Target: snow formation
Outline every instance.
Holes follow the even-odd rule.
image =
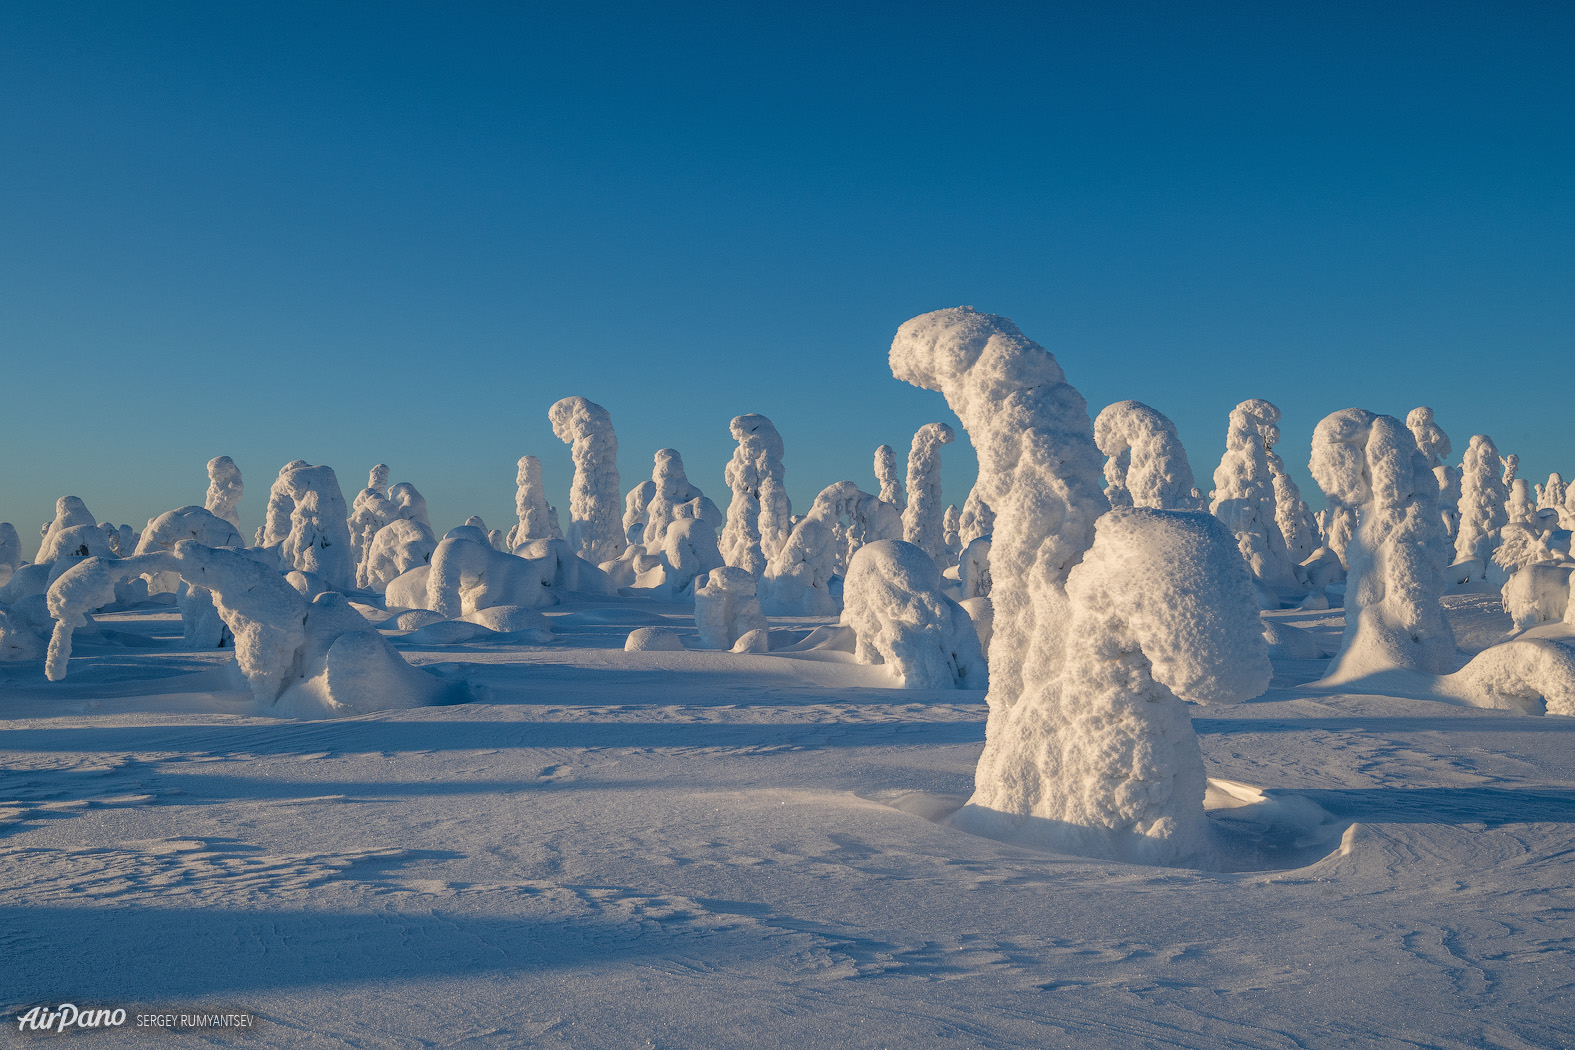
[[[937,563],[945,563],[947,551],[944,530],[944,509],[941,497],[941,447],[954,441],[954,432],[948,424],[936,422],[921,426],[913,435],[907,467],[907,494],[909,502],[905,510],[881,496],[881,500],[896,507],[902,514],[903,540],[923,550]]]
[[[1345,595],[1345,629],[1340,649],[1323,681],[1335,685],[1398,667],[1438,675],[1454,670],[1456,661],[1453,632],[1439,602],[1446,583],[1440,569],[1447,563],[1447,540],[1437,508],[1436,478],[1412,436],[1397,419],[1352,407],[1329,415],[1315,427],[1309,466],[1316,481],[1329,497],[1357,512],[1357,531],[1345,553],[1349,571]]]
[[[907,501],[902,482],[897,473],[895,451],[890,445],[882,444],[875,450],[873,467],[880,488],[879,496],[882,500],[893,505],[900,511],[905,510]]]
[[[768,417],[751,413],[735,417],[730,424],[731,435],[738,444],[724,471],[724,478],[732,493],[720,545],[727,564],[742,567],[759,577],[765,573],[769,559],[781,549],[791,529],[791,508],[783,484],[783,441]]]
[[[864,544],[884,539],[900,539],[902,528],[901,518],[894,507],[870,493],[863,492],[851,481],[840,481],[826,487],[817,496],[808,513],[794,526],[788,540],[769,561],[761,591],[763,606],[775,615],[824,615],[837,612],[837,602],[830,589],[831,578]]]
[[[245,490],[240,470],[229,456],[217,456],[207,463],[209,482],[205,500],[205,509],[230,523],[239,534],[240,528],[238,506]]]
[[[1101,453],[1107,457],[1104,472],[1106,483],[1105,493],[1112,506],[1131,506],[1192,511],[1202,509],[1202,500],[1195,487],[1191,468],[1173,422],[1160,412],[1138,401],[1128,400],[1108,405],[1094,420],[1095,441]]]
[[[1270,587],[1293,587],[1297,584],[1290,555],[1278,524],[1275,502],[1275,487],[1267,456],[1279,437],[1277,423],[1281,414],[1275,405],[1260,399],[1250,399],[1237,405],[1230,413],[1225,452],[1214,474],[1214,495],[1210,510],[1224,521],[1236,537],[1239,548],[1255,577]]]
[[[609,414],[606,409],[581,396],[563,398],[550,407],[548,414],[555,436],[571,447],[574,473],[571,485],[569,542],[581,557],[593,564],[616,560],[627,547],[627,540],[620,526],[621,487],[616,462],[618,446]]]
[[[1461,462],[1461,497],[1459,503],[1459,529],[1455,542],[1456,561],[1477,560],[1485,566],[1500,542],[1502,530],[1507,521],[1506,505],[1508,498],[1502,479],[1503,466],[1492,440],[1487,435],[1474,435]]]
[[[712,569],[697,581],[694,590],[696,623],[701,648],[730,650],[740,638],[753,631],[766,628],[767,622],[757,597],[757,581],[753,574],[741,567],[725,565]]]
[[[528,541],[562,538],[556,508],[548,505],[546,501],[540,462],[535,455],[525,455],[518,460],[516,480],[516,510],[518,521],[508,534],[506,545],[511,551]]]
[[[933,556],[914,544],[896,540],[883,540],[864,545],[852,558],[844,586],[842,624],[852,628],[857,639],[855,657],[863,664],[886,664],[908,689],[983,689],[987,682],[985,663],[975,626],[967,611],[943,593],[943,581]]]

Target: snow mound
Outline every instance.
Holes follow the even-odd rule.
[[[1457,672],[1439,679],[1439,690],[1481,707],[1509,709],[1535,714],[1575,716],[1575,654],[1565,645],[1545,639],[1518,639],[1486,648]]]
[[[642,627],[631,631],[626,640],[624,647],[625,652],[643,652],[682,651],[684,647],[679,635],[668,628],[656,627]]]

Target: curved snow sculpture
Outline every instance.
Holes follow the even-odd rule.
[[[207,465],[209,484],[205,499],[205,509],[216,516],[225,520],[240,534],[238,506],[245,490],[240,470],[229,456],[219,456],[210,460]]]
[[[605,408],[579,396],[563,398],[550,407],[548,414],[555,436],[571,447],[574,473],[571,489],[569,542],[583,558],[595,565],[617,559],[628,545],[620,526],[620,479],[616,464],[618,445],[609,413]]]
[[[543,560],[529,559],[496,551],[482,538],[451,534],[437,545],[431,559],[425,607],[448,619],[456,619],[480,609],[496,606],[515,605],[531,608],[552,604],[555,600],[548,590],[552,582],[551,573],[556,567]]]
[[[743,567],[758,578],[765,573],[769,559],[780,550],[791,528],[791,508],[783,486],[783,442],[772,422],[763,415],[751,413],[735,417],[730,424],[731,435],[738,444],[724,471],[724,477],[732,493],[720,544],[726,564]]]
[[[562,538],[556,510],[547,504],[539,459],[531,454],[518,459],[516,481],[516,509],[518,522],[509,533],[506,543],[510,551],[529,541]]]
[[[1487,435],[1474,435],[1462,459],[1461,497],[1459,504],[1459,531],[1455,541],[1455,561],[1479,560],[1485,567],[1501,540],[1501,532],[1507,521],[1506,505],[1508,496],[1502,481],[1503,466],[1495,446]]]
[[[946,549],[943,525],[944,508],[941,499],[941,447],[954,441],[955,435],[950,425],[937,422],[923,425],[914,433],[908,459],[907,482],[908,506],[902,510],[903,540],[922,549],[937,563],[945,562]]]
[[[800,520],[779,552],[770,561],[762,585],[763,606],[777,615],[826,615],[837,611],[837,602],[830,592],[830,582],[842,557],[849,557],[869,541],[900,538],[901,520],[894,508],[871,494],[860,491],[852,481],[840,481],[826,487],[817,496],[808,513]],[[850,519],[845,532],[840,532],[843,517]]]
[[[379,529],[369,544],[366,557],[358,574],[359,587],[383,592],[393,580],[416,567],[429,564],[439,543],[429,527],[413,519],[395,519]]]
[[[1064,663],[1059,675],[1006,715],[1025,745],[979,780],[961,824],[993,836],[1065,852],[1148,864],[1197,865],[1211,861],[1211,838],[1203,806],[1206,781],[1201,754],[1184,701],[1232,703],[1250,699],[1267,687],[1271,674],[1251,580],[1233,536],[1211,515],[1119,507],[1099,520],[1094,545],[1068,576]]]
[[[55,516],[45,528],[39,552],[34,560],[34,564],[45,565],[79,547],[83,541],[80,533],[72,533],[69,538],[64,535],[68,530],[81,526],[97,526],[96,520],[79,497],[64,496],[57,499]]]
[[[1332,686],[1395,668],[1440,675],[1454,670],[1456,660],[1453,633],[1441,607],[1446,541],[1437,508],[1437,481],[1413,438],[1395,418],[1352,407],[1332,413],[1315,427],[1309,467],[1324,492],[1357,512],[1357,531],[1347,550],[1348,574],[1345,602],[1346,624],[1341,646],[1322,682]]]
[[[702,520],[713,532],[724,525],[723,516],[715,504],[687,480],[681,456],[676,450],[668,448],[655,453],[653,470],[651,496],[645,507],[645,525],[642,542],[647,549],[653,551],[663,547],[669,526],[679,519],[689,518]]]
[[[886,664],[908,689],[983,688],[987,685],[985,662],[975,626],[967,611],[943,593],[943,580],[934,559],[928,552],[910,542],[883,540],[864,545],[851,559],[844,587],[842,624],[852,628],[856,638],[855,659],[864,664]]]
[[[1267,456],[1279,437],[1277,423],[1281,415],[1277,407],[1263,399],[1250,399],[1237,405],[1230,413],[1225,452],[1214,474],[1214,498],[1209,510],[1224,521],[1237,538],[1238,547],[1256,579],[1271,587],[1294,587],[1297,583],[1289,553],[1277,521],[1274,486]]]
[[[176,572],[191,588],[205,588],[235,639],[236,664],[257,702],[323,713],[352,713],[429,704],[457,698],[453,687],[407,664],[362,616],[338,593],[328,592],[309,603],[279,573],[239,551],[209,548],[185,539],[172,548],[117,561],[92,558],[73,566],[49,588],[48,609],[57,620],[47,656],[46,675],[53,682],[65,677],[74,628],[84,625],[87,613],[114,600],[115,583],[130,576],[161,572]]]
[[[243,547],[244,541],[238,529],[229,521],[204,508],[193,505],[170,510],[150,520],[141,534],[135,553],[139,555],[162,550],[172,550],[182,540],[192,540],[205,547]]]
[[[906,509],[907,501],[902,482],[897,473],[895,451],[890,445],[882,444],[875,449],[873,465],[874,472],[880,487],[879,498],[902,511]]]
[[[751,631],[766,629],[767,622],[757,597],[757,582],[753,574],[741,567],[724,565],[713,569],[696,579],[694,590],[696,622],[701,648],[731,650],[737,641]]]
[[[1104,467],[1105,493],[1112,506],[1130,506],[1191,511],[1202,510],[1202,499],[1195,488],[1192,470],[1174,424],[1168,417],[1147,405],[1134,400],[1125,400],[1106,406],[1094,420],[1093,428],[1096,445],[1107,460]]]

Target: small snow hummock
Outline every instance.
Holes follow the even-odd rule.
[[[209,484],[205,499],[205,510],[229,522],[239,534],[241,526],[237,508],[245,490],[240,470],[229,456],[219,456],[210,460],[207,465]]]
[[[891,504],[900,511],[906,510],[907,501],[902,482],[897,473],[895,451],[890,445],[882,444],[875,450],[873,464],[874,472],[879,484],[879,498]]]
[[[240,551],[210,548],[184,539],[172,548],[115,561],[94,558],[76,564],[51,585],[47,597],[49,612],[57,619],[46,662],[46,676],[53,682],[65,677],[73,629],[85,623],[86,614],[114,600],[115,584],[131,575],[172,571],[191,587],[205,589],[235,639],[236,665],[258,703],[268,709],[308,715],[341,714],[426,705],[454,698],[454,687],[408,664],[338,592],[326,592],[309,603],[281,574]]]
[[[895,507],[902,512],[903,540],[925,551],[936,563],[945,563],[947,551],[943,525],[944,507],[941,496],[941,447],[954,441],[954,432],[948,424],[937,422],[923,425],[913,435],[907,467],[907,508]],[[882,494],[882,501],[893,504]]]
[[[1520,711],[1529,714],[1575,716],[1575,655],[1568,646],[1549,639],[1526,638],[1500,643],[1483,650],[1456,673],[1445,676],[1438,681],[1439,692],[1459,697],[1476,706]]]
[[[578,395],[562,399],[551,406],[548,414],[555,436],[570,446],[574,469],[571,486],[569,542],[579,555],[593,564],[616,560],[627,547],[627,540],[621,527],[621,483],[616,463],[618,446],[609,412],[604,408]]]
[[[943,579],[932,555],[916,545],[898,540],[883,540],[863,545],[851,560],[844,586],[842,624],[852,628],[857,639],[855,658],[865,664],[886,664],[908,689],[984,689],[987,681],[984,657],[972,618],[961,606],[943,593]]]
[[[1112,505],[1193,511],[1202,509],[1202,498],[1194,486],[1193,473],[1173,422],[1160,412],[1138,401],[1126,400],[1111,404],[1101,411],[1094,421],[1095,442],[1106,459],[1104,474],[1107,484],[1105,492]]]
[[[563,538],[556,510],[546,502],[540,459],[533,455],[525,455],[518,460],[516,479],[516,510],[518,521],[508,534],[506,545],[511,551],[528,541]]]
[[[1500,542],[1502,530],[1507,521],[1506,507],[1508,495],[1502,480],[1503,464],[1489,436],[1479,434],[1472,437],[1461,463],[1461,495],[1459,503],[1459,529],[1455,542],[1455,561],[1477,560],[1486,566]]]
[[[697,579],[694,587],[695,619],[701,646],[707,649],[731,650],[740,638],[753,631],[766,628],[767,622],[757,597],[757,584],[754,575],[742,567],[722,566],[711,570]]]
[[[1454,670],[1457,661],[1452,630],[1442,608],[1447,541],[1438,511],[1436,478],[1412,436],[1397,419],[1352,407],[1330,414],[1315,427],[1309,469],[1328,497],[1357,512],[1357,531],[1347,550],[1348,576],[1345,597],[1345,629],[1340,649],[1322,682],[1327,685],[1344,683],[1387,670],[1404,669],[1439,675]],[[1498,464],[1493,463],[1493,480],[1498,481]]]
[[[732,493],[719,546],[727,564],[745,568],[758,578],[764,574],[768,563],[786,541],[791,528],[791,508],[783,483],[783,442],[776,428],[766,416],[751,413],[735,417],[730,424],[731,435],[738,444],[724,471],[724,477]]]
[[[1293,587],[1297,584],[1292,561],[1278,522],[1274,481],[1267,456],[1279,439],[1279,408],[1262,399],[1250,399],[1237,405],[1230,413],[1225,452],[1214,474],[1214,497],[1209,510],[1224,521],[1237,538],[1237,544],[1255,577],[1269,587]]]
[[[1210,515],[1119,507],[1099,519],[1094,545],[1066,579],[1068,614],[1063,622],[1064,664],[1052,679],[1033,681],[1012,707],[991,710],[985,754],[979,766],[973,798],[952,820],[964,830],[1060,852],[1148,864],[1208,865],[1214,858],[1203,802],[1206,784],[1202,757],[1184,700],[1207,703],[1243,701],[1261,693],[1272,677],[1251,580],[1234,538],[1220,521]]]

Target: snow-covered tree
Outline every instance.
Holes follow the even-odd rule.
[[[882,500],[893,505],[900,511],[906,510],[907,501],[900,478],[897,473],[895,451],[890,445],[882,444],[874,451],[874,471],[880,487],[879,496]]]
[[[1510,493],[1506,506],[1507,524],[1533,524],[1538,521],[1537,508],[1528,482],[1524,479],[1514,479],[1511,485]]]
[[[1503,482],[1507,489],[1515,481],[1518,472],[1519,458],[1517,454],[1511,453],[1504,457]]]
[[[512,550],[529,541],[547,539],[562,538],[556,509],[547,503],[539,458],[533,455],[525,455],[518,459],[516,481],[516,508],[518,522],[510,532],[506,542],[507,547]]]
[[[907,492],[909,503],[902,512],[903,538],[909,543],[922,549],[935,561],[944,562],[946,553],[941,495],[941,447],[954,441],[954,432],[948,424],[937,422],[922,425],[913,436],[907,467]]]
[[[645,524],[642,541],[648,550],[660,549],[664,543],[669,526],[679,519],[692,518],[705,522],[713,531],[723,526],[723,516],[713,502],[688,480],[681,456],[676,450],[668,448],[655,452],[650,498],[645,508]]]
[[[830,484],[818,494],[808,513],[795,525],[787,541],[769,563],[760,591],[763,607],[778,615],[822,615],[837,611],[837,603],[830,591],[830,581],[841,563],[869,541],[901,538],[901,518],[892,506],[857,488],[851,480]],[[845,518],[848,523],[846,529],[838,529]]]
[[[730,650],[740,638],[752,631],[767,628],[767,622],[757,597],[757,582],[755,576],[744,568],[726,565],[711,570],[696,580],[694,589],[696,626],[701,646],[708,649]]]
[[[618,445],[609,414],[606,409],[582,397],[574,396],[560,400],[550,407],[548,414],[555,436],[570,446],[575,470],[571,486],[569,543],[582,557],[593,564],[616,560],[627,547],[627,540],[621,528],[621,485],[616,463]]]
[[[745,568],[758,578],[765,573],[769,559],[779,550],[791,528],[791,509],[783,486],[783,441],[768,417],[751,413],[735,417],[730,424],[731,435],[738,444],[723,474],[732,493],[721,541],[721,549],[727,564]]]
[[[844,587],[843,625],[853,628],[856,640],[855,658],[865,664],[886,664],[906,687],[925,689],[986,687],[985,661],[974,625],[967,612],[943,592],[943,580],[933,557],[915,544],[885,539],[864,546],[852,557]]]
[[[1428,406],[1414,408],[1407,416],[1406,423],[1423,455],[1434,473],[1439,492],[1439,506],[1447,537],[1452,546],[1458,533],[1459,521],[1457,505],[1460,497],[1461,470],[1442,461],[1452,453],[1452,444],[1446,433],[1435,423],[1433,410]]]
[[[1237,405],[1230,413],[1225,452],[1214,474],[1214,495],[1210,509],[1236,536],[1238,547],[1255,577],[1270,587],[1294,587],[1296,583],[1292,561],[1277,521],[1273,478],[1267,456],[1279,437],[1277,423],[1281,414],[1276,406],[1261,399],[1250,399]]]
[[[1474,435],[1462,459],[1462,492],[1459,507],[1460,527],[1455,543],[1456,561],[1479,560],[1485,567],[1500,539],[1500,531],[1507,521],[1506,505],[1508,496],[1502,481],[1503,464],[1491,439],[1485,435]]]
[[[963,547],[960,535],[960,509],[954,504],[948,504],[943,516],[943,539],[947,552],[947,566],[957,565]]]
[[[74,549],[83,542],[81,534],[70,531],[82,527],[98,528],[96,520],[80,498],[75,496],[64,496],[57,499],[54,518],[44,526],[42,542],[35,563],[41,565],[48,564]]]
[[[1247,571],[1222,525],[1200,515],[1128,508],[1110,512],[1100,484],[1100,462],[1084,400],[1067,382],[1053,356],[1006,320],[959,307],[917,317],[900,327],[889,357],[896,377],[942,393],[963,423],[979,456],[978,494],[997,512],[990,558],[994,583],[987,738],[970,803],[952,819],[966,829],[1063,850],[1165,863],[1193,860],[1207,850],[1201,758],[1179,695],[1204,700],[1242,700],[1267,683],[1269,674]]]
[[[1455,652],[1452,630],[1442,608],[1447,540],[1437,508],[1437,481],[1411,433],[1395,418],[1352,407],[1329,415],[1315,427],[1309,467],[1324,492],[1357,512],[1357,532],[1347,549],[1348,575],[1345,602],[1346,624],[1341,646],[1323,680],[1334,685],[1395,668],[1440,674],[1454,670]],[[1496,484],[1500,468],[1494,456],[1492,478]]]
[[[1192,511],[1202,509],[1202,500],[1195,487],[1191,468],[1173,422],[1160,412],[1138,401],[1127,400],[1108,405],[1094,420],[1095,441],[1106,460],[1104,475],[1107,483],[1105,493],[1113,506],[1131,506]]]
[[[396,518],[378,530],[370,543],[359,574],[359,586],[369,590],[382,591],[396,578],[418,566],[430,564],[431,558],[437,546],[437,540],[429,527],[415,520]]]
[[[205,509],[228,522],[239,532],[240,526],[238,506],[245,490],[240,470],[229,456],[219,456],[210,460],[207,465],[209,481],[205,502]]]
[[[990,537],[994,529],[995,513],[982,497],[977,483],[971,490],[965,501],[959,516],[959,541],[965,549],[977,539]]]
[[[1299,488],[1285,470],[1282,459],[1272,451],[1266,454],[1274,489],[1276,521],[1292,562],[1299,564],[1305,561],[1322,545],[1319,530],[1308,505],[1300,496]]]
[[[1538,509],[1557,509],[1562,507],[1567,493],[1567,486],[1560,473],[1555,471],[1550,474],[1545,484],[1535,486]]]

